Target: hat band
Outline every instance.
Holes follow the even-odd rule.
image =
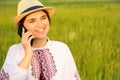
[[[33,6],[23,11],[21,14],[32,10],[40,8],[43,8],[45,6]]]

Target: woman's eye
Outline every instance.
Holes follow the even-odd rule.
[[[46,19],[46,17],[42,17],[42,19]]]
[[[42,19],[47,19],[47,16],[42,16]]]
[[[30,19],[29,23],[33,23],[35,21],[31,20]]]

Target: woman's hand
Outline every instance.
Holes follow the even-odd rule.
[[[32,55],[32,53],[31,40],[35,37],[31,35],[33,34],[29,31],[25,32],[25,29],[23,27],[22,34],[22,44],[25,51],[25,55],[28,56],[28,55]]]
[[[22,43],[25,53],[25,55],[21,62],[18,64],[18,66],[24,69],[28,69],[29,65],[31,61],[33,52],[32,49],[31,44],[31,40],[35,37],[31,35],[33,34],[29,31],[25,32],[25,31],[24,27],[23,29],[22,32],[23,30],[22,35]]]

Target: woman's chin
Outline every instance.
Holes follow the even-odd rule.
[[[41,39],[48,38],[46,36],[36,36],[35,39]]]

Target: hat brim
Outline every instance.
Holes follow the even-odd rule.
[[[55,8],[51,7],[43,7],[45,8],[40,8],[29,11],[21,14],[17,16],[13,19],[13,22],[18,26],[19,21],[26,16],[32,13],[40,10],[44,10],[48,12],[48,14],[50,17],[54,14],[55,10]]]

